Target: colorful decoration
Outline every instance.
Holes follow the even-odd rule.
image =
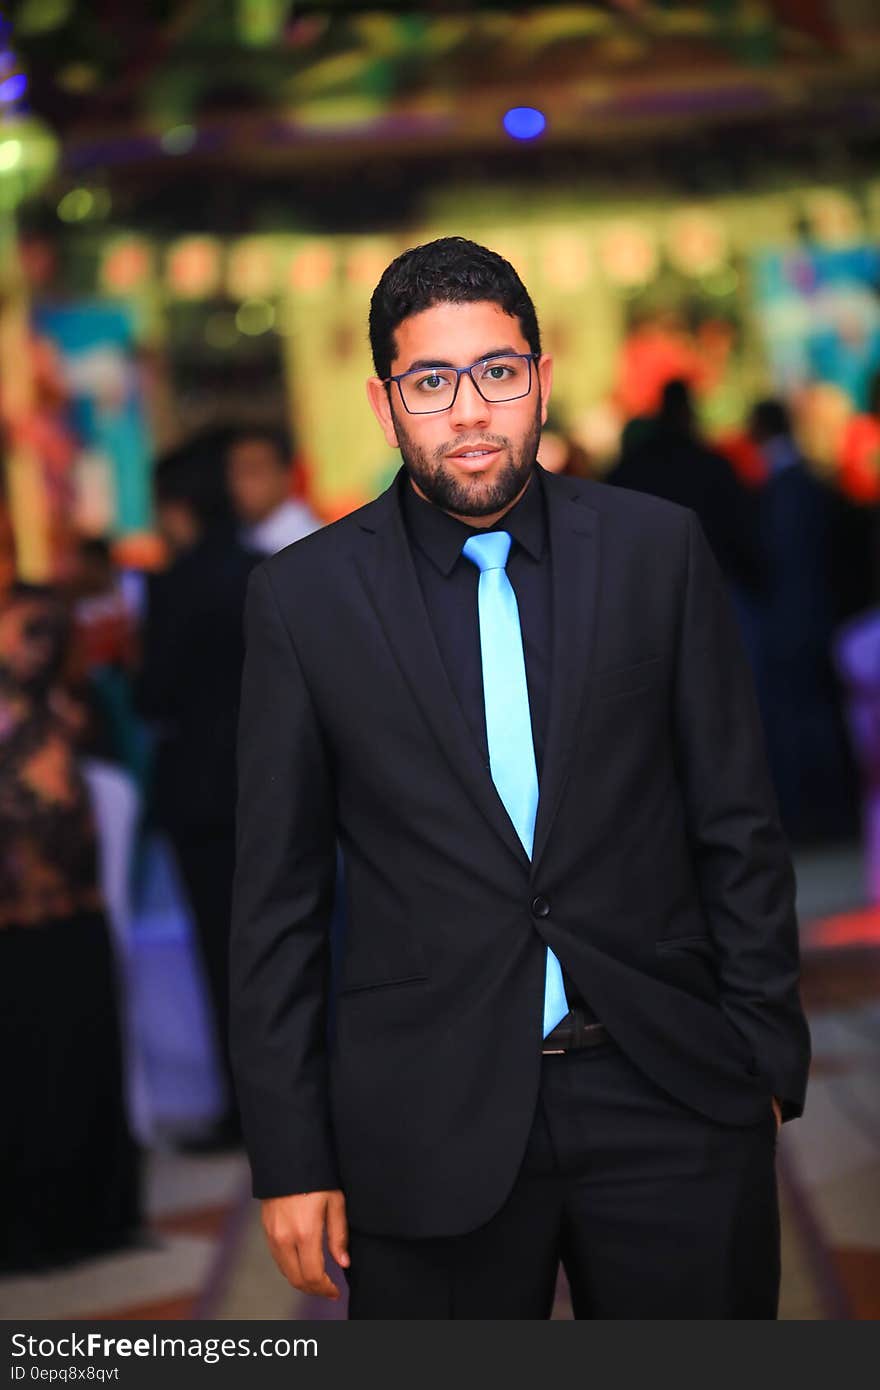
[[[659,407],[664,386],[672,379],[684,379],[697,391],[704,390],[708,384],[707,364],[695,337],[679,319],[669,313],[644,320],[631,329],[620,347],[613,395],[625,419],[654,414]]]
[[[852,401],[840,387],[831,383],[818,381],[792,394],[796,407],[796,431],[798,442],[805,457],[822,472],[832,475],[838,470],[848,425],[853,415]]]
[[[848,246],[860,241],[864,234],[863,221],[859,210],[853,199],[843,191],[830,189],[808,194],[805,199],[805,209],[812,233],[817,241],[831,247]]]
[[[868,404],[871,381],[880,366],[880,307],[875,289],[880,279],[880,249],[865,243],[843,248],[801,248],[795,254],[765,251],[753,257],[753,281],[758,320],[763,333],[770,367],[778,388],[788,395],[795,394],[818,382],[833,384],[843,391],[857,411]]]
[[[850,418],[844,428],[840,445],[838,478],[841,486],[848,496],[861,504],[870,505],[880,502],[880,419],[872,415],[860,414]]]
[[[67,509],[72,518],[82,506],[83,516],[75,518],[92,527],[111,519],[111,529],[117,536],[146,529],[151,513],[149,466],[152,452],[145,419],[143,369],[135,353],[134,317],[128,307],[117,303],[84,303],[38,307],[34,317],[40,333],[52,343],[67,394],[65,424],[74,429],[77,445],[69,476],[70,498]]]
[[[577,429],[598,470],[614,455],[624,421],[656,410],[666,381],[681,376],[694,386],[706,433],[723,434],[725,448],[744,480],[757,482],[758,470],[742,439],[729,436],[758,392],[777,390],[792,401],[806,455],[820,467],[840,473],[844,488],[862,500],[871,495],[876,471],[870,444],[855,426],[843,450],[847,422],[866,408],[868,382],[880,366],[880,316],[873,287],[880,279],[880,254],[870,244],[830,248],[787,239],[816,190],[807,188],[709,202],[670,210],[657,200],[639,208],[589,205],[573,196],[542,197],[541,206],[473,205],[455,188],[432,199],[430,220],[394,235],[303,235],[290,229],[223,242],[193,235],[161,248],[131,236],[109,242],[100,263],[100,287],[119,298],[137,296],[139,331],[161,331],[162,304],[179,297],[196,301],[227,292],[233,303],[212,305],[189,319],[209,361],[221,371],[220,355],[281,351],[286,366],[292,427],[313,465],[314,503],[324,515],[338,514],[341,498],[367,497],[397,463],[372,428],[362,385],[372,371],[366,329],[366,300],[389,261],[402,247],[452,232],[472,236],[509,258],[534,294],[546,349],[554,354],[554,406],[569,433]],[[757,253],[747,270],[730,264],[730,245],[741,255],[768,244],[779,249]],[[745,330],[752,309],[765,340]],[[870,204],[869,189],[862,189],[852,202]],[[260,350],[246,343],[262,334],[269,338]]]

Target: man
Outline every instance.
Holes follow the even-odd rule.
[[[225,479],[223,434],[212,433],[197,437],[161,459],[155,471],[154,486],[158,524],[172,557],[168,570],[151,578],[143,641],[142,669],[134,694],[141,713],[157,725],[152,795],[156,819],[171,841],[192,911],[204,967],[226,1097],[226,1107],[211,1128],[183,1146],[198,1150],[220,1150],[240,1144],[241,1133],[228,1059],[229,935],[235,826],[235,738],[243,657],[242,619],[248,578],[257,557],[238,544]]]
[[[728,459],[707,446],[699,437],[690,387],[684,379],[672,379],[664,386],[659,413],[648,421],[643,421],[634,446],[624,449],[621,459],[605,478],[608,483],[654,495],[694,510],[717,561],[728,582],[748,594],[760,589],[764,577],[758,533],[757,501],[754,494],[741,485]]]
[[[791,843],[807,843],[854,837],[858,830],[856,811],[858,796],[831,660],[835,617],[832,583],[834,492],[810,469],[795,440],[788,409],[781,399],[758,400],[749,414],[749,433],[765,464],[767,480],[758,494],[761,538],[766,560],[766,584],[754,610],[756,685],[763,719],[768,757],[783,826]]]
[[[240,790],[232,962],[234,1068],[262,1219],[277,1264],[298,1289],[336,1298],[321,1245],[348,1271],[350,1317],[547,1318],[560,1259],[566,1265],[576,1317],[775,1317],[779,1268],[774,1143],[778,1116],[797,1116],[803,1105],[809,1039],[798,999],[793,880],[765,771],[753,695],[715,564],[691,512],[650,498],[543,472],[535,458],[552,379],[531,300],[513,268],[491,250],[447,237],[397,257],[372,296],[370,403],[386,438],[404,457],[398,479],[377,500],[259,567],[250,584],[239,752]],[[347,936],[331,977],[339,984],[328,1029],[328,923],[337,835],[345,857]]]
[[[255,427],[241,430],[232,437],[228,451],[228,481],[234,507],[243,524],[242,542],[246,547],[263,555],[271,555],[318,529],[321,524],[306,503],[291,496],[291,450],[283,433]]]

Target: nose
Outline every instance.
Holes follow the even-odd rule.
[[[450,423],[452,427],[461,430],[478,428],[488,424],[490,413],[489,403],[478,392],[470,376],[466,373],[462,373],[455,401],[450,410]]]

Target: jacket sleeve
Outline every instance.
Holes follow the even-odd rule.
[[[257,1198],[340,1187],[330,1120],[326,1031],[330,965],[329,932],[335,877],[335,798],[330,764],[317,716],[294,646],[281,614],[266,565],[259,566],[250,577],[245,619],[246,647],[238,737],[237,846],[230,955],[230,1055]]]
[[[689,513],[687,574],[678,645],[675,690],[676,751],[692,854],[704,913],[715,948],[721,1007],[750,1044],[759,1070],[782,1103],[784,1119],[802,1113],[810,1053],[809,1033],[799,997],[799,945],[793,869],[768,772],[762,730],[750,668],[720,572],[695,516]]]

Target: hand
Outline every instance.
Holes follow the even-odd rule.
[[[782,1123],[781,1107],[776,1097],[772,1097],[772,1106],[776,1121],[776,1132],[778,1133]]]
[[[335,1300],[340,1297],[340,1290],[326,1272],[323,1249],[325,1227],[330,1254],[343,1269],[349,1267],[347,1219],[344,1194],[341,1189],[289,1195],[263,1200],[261,1213],[263,1226],[273,1258],[284,1276],[294,1287],[305,1293]]]

